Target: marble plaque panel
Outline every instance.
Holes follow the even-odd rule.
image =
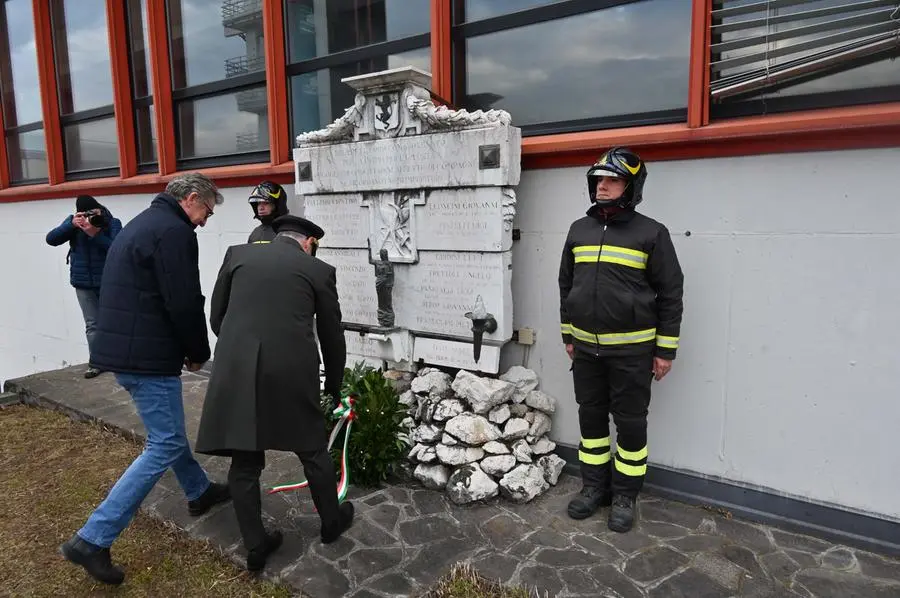
[[[320,243],[320,247],[349,248],[357,248],[366,247],[366,243],[369,233],[368,209],[362,207],[362,194],[330,194],[306,196],[303,200],[303,211],[304,217],[319,225],[326,233]]]
[[[514,186],[518,184],[521,171],[521,132],[515,127],[491,127],[479,129],[444,131],[387,139],[307,146],[294,149],[296,193],[305,194],[473,186]],[[489,154],[492,158],[486,162],[483,157]]]
[[[498,373],[501,351],[500,347],[488,345],[482,345],[481,354],[477,364],[474,360],[472,343],[461,342],[439,339],[417,337],[414,342],[413,361],[423,360],[427,364],[441,365],[494,374]]]
[[[377,298],[375,284],[374,267],[368,263],[366,250],[348,249],[328,249],[322,248],[317,253],[317,257],[336,268],[336,283],[341,309],[343,322],[377,326]]]

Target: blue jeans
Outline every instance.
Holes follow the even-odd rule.
[[[89,350],[90,351],[95,334],[97,315],[99,304],[99,289],[77,288],[75,290],[77,299],[81,309],[85,325],[85,329]]]
[[[208,477],[193,455],[186,436],[181,381],[179,376],[161,376],[116,374],[117,381],[130,393],[146,429],[147,439],[144,450],[126,470],[78,533],[81,539],[101,547],[109,547],[130,522],[140,505],[167,469],[172,468],[189,502],[198,498],[211,486]]]

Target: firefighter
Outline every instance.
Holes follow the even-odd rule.
[[[271,223],[277,218],[288,214],[285,189],[279,184],[269,181],[263,181],[253,189],[248,200],[254,213],[254,218],[259,220],[260,224],[249,234],[248,243],[266,243],[271,241],[276,237]]]
[[[579,457],[583,488],[568,504],[568,515],[576,520],[592,516],[601,506],[611,506],[607,526],[615,532],[627,532],[633,526],[635,501],[644,481],[647,459],[647,419],[652,379],[661,380],[671,368],[678,346],[682,314],[683,275],[669,232],[664,225],[634,210],[641,200],[648,169],[638,155],[626,148],[616,147],[605,152],[586,174],[591,205],[585,216],[571,224],[562,254],[559,275],[561,332],[572,366],[575,395],[579,408],[580,442]],[[612,454],[609,420],[610,412],[617,429],[616,453]]]

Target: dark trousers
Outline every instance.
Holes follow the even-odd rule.
[[[265,466],[265,453],[261,451],[233,451],[231,465],[228,476],[228,481],[236,516],[245,546],[248,551],[263,546],[266,537],[261,515],[260,476]],[[296,453],[302,464],[308,481],[310,493],[321,520],[323,530],[333,529],[339,525],[339,505],[336,486],[337,482],[333,462],[323,446],[321,449]]]
[[[599,357],[576,351],[573,367],[573,375],[576,400],[579,406],[579,419],[581,438],[579,457],[583,483],[630,497],[636,497],[642,486],[646,471],[647,453],[647,419],[651,393],[653,353],[639,355]],[[609,417],[611,413],[616,426],[617,437],[615,458],[611,456]]]

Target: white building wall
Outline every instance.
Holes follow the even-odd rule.
[[[900,338],[900,277],[894,264],[900,254],[900,191],[895,179],[900,149],[884,149],[651,163],[641,211],[665,223],[672,233],[685,274],[685,313],[678,359],[667,379],[654,384],[649,443],[652,463],[900,520],[900,454],[891,443],[900,422],[900,401],[891,368],[900,364],[896,338]],[[0,218],[6,225],[0,233],[0,380],[85,361],[87,354],[80,311],[69,283],[64,247],[52,248],[44,243],[44,234],[73,209],[74,199],[0,204]],[[569,366],[559,335],[557,272],[562,245],[570,222],[582,215],[588,204],[583,168],[526,171],[519,186],[516,225],[523,233],[514,246],[515,327],[533,327],[538,335],[526,362],[541,375],[543,388],[560,399],[552,434],[561,443],[577,445],[579,434]],[[199,234],[202,284],[208,300],[225,248],[244,241],[254,224],[246,200],[249,188],[224,190],[226,202]],[[99,197],[124,223],[147,205],[151,195]],[[520,346],[506,352],[506,366],[527,359]],[[291,198],[291,211],[300,214],[299,201]]]

